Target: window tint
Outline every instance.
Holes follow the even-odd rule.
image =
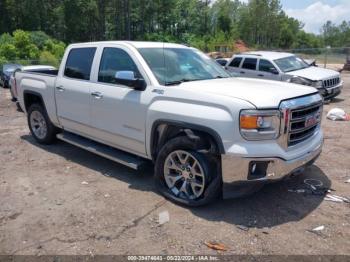
[[[265,60],[261,59],[259,63],[259,71],[267,72],[271,72],[274,68],[275,69],[274,65],[270,62],[267,60]]]
[[[229,66],[232,67],[239,67],[240,64],[242,60],[242,57],[237,57],[233,59]]]
[[[222,66],[225,66],[227,62],[227,60],[221,59],[216,59],[216,62]]]
[[[74,49],[71,49],[71,50],[68,56],[64,73],[65,76],[72,78],[87,80],[91,79],[90,78],[90,74],[96,48],[78,48]]]
[[[190,48],[140,48],[139,51],[161,85],[173,85],[180,84],[181,82],[213,79],[218,78],[225,78],[230,76],[222,67],[213,60],[198,50]]]
[[[121,49],[117,48],[104,48],[103,54],[101,59],[98,77],[98,81],[108,83],[116,83],[115,76],[117,71],[133,71],[136,78],[142,78],[142,77],[138,70],[136,65],[128,53]]]
[[[257,59],[253,58],[245,58],[244,62],[243,63],[242,68],[246,69],[255,70],[256,70]]]

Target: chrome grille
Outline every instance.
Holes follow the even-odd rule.
[[[338,77],[329,79],[323,81],[323,86],[326,88],[328,88],[336,86],[340,83],[340,77]]]
[[[312,105],[306,106],[299,108],[290,110],[289,120],[288,137],[288,146],[292,146],[304,141],[312,136],[319,128],[322,116],[322,103],[318,103]]]

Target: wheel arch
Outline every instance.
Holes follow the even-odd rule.
[[[46,107],[43,98],[41,94],[37,92],[29,90],[25,90],[23,93],[23,99],[26,113],[28,111],[29,107],[33,104],[37,103],[42,105],[46,111]]]
[[[219,154],[224,154],[225,150],[220,135],[214,130],[208,127],[200,125],[179,121],[173,120],[161,119],[155,121],[152,126],[151,130],[150,143],[150,153],[153,160],[155,160],[162,146],[170,139],[176,137],[180,135],[186,135],[191,139],[195,139],[199,137],[206,140],[210,145],[209,149],[212,153]]]

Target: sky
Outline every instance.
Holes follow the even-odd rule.
[[[336,24],[340,24],[343,20],[350,21],[350,0],[281,0],[282,8],[287,14],[287,15],[295,18],[301,21],[305,24],[304,29],[307,32],[319,34],[323,24],[325,24],[327,20],[329,20]],[[248,0],[241,0],[244,2],[248,2]]]

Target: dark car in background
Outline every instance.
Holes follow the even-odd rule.
[[[216,58],[215,61],[223,67],[225,67],[227,63],[230,59],[228,58]]]
[[[9,88],[9,84],[10,78],[13,72],[17,69],[21,68],[22,66],[18,64],[4,64],[0,73],[0,85],[5,88]]]

